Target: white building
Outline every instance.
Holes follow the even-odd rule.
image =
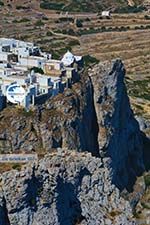
[[[19,104],[27,109],[31,106],[35,104],[43,98],[44,99],[54,96],[61,92],[63,92],[64,88],[68,88],[71,83],[72,85],[73,79],[76,83],[77,74],[78,70],[82,67],[83,57],[73,55],[69,50],[63,57],[62,60],[55,60],[51,58],[51,54],[43,52],[36,46],[35,47],[33,43],[16,40],[14,39],[0,38],[0,100],[2,104],[0,107],[1,110],[4,101],[6,101],[7,93],[11,87],[16,86],[17,90],[24,90],[25,96],[23,100]],[[11,101],[7,97],[7,101]],[[45,74],[40,74],[39,72],[43,73]],[[32,67],[34,70],[31,71]],[[41,71],[37,69],[42,69]]]
[[[34,85],[30,85],[26,91],[26,95],[22,103],[22,106],[27,109],[29,109],[32,104],[32,107],[35,103],[35,100],[37,91],[35,86]]]
[[[51,60],[53,59],[46,61],[45,65],[44,63],[44,67],[43,69],[45,74],[48,75],[60,76],[64,68],[64,67],[63,63],[59,60]]]
[[[10,51],[14,49],[15,48],[16,48],[23,47],[21,48],[25,47],[25,48],[27,47],[32,49],[34,46],[34,44],[30,42],[26,42],[18,40],[11,38],[0,38],[0,46],[4,47],[2,46],[8,46],[10,47]]]
[[[41,50],[36,46],[32,43],[30,42],[26,42],[18,40],[13,39],[1,38],[0,39],[0,52],[7,52],[18,55],[18,58],[20,58],[20,56],[25,57],[32,56],[30,55],[35,56],[40,56],[41,52]],[[46,57],[48,57],[47,55]]]
[[[13,104],[18,104],[16,105],[22,106],[27,109],[29,109],[29,107],[35,103],[36,91],[35,87],[32,85],[31,85],[27,87],[23,87],[16,82],[17,83],[14,83],[8,86],[6,93],[7,101]]]
[[[82,68],[83,65],[82,64],[83,58],[81,56],[77,56],[73,55],[70,51],[67,51],[64,55],[62,59],[63,60],[61,60],[65,67],[74,67],[78,66],[76,67],[81,66]]]
[[[66,66],[70,66],[74,63],[75,59],[74,55],[69,51],[68,50],[66,54],[65,52],[65,54],[62,59],[63,60],[61,60],[64,65],[64,66],[68,67]]]
[[[59,77],[55,76],[51,76],[51,80],[53,84],[52,95],[54,96],[61,92],[62,92],[63,88],[63,84],[61,78],[58,76]]]
[[[23,57],[27,57],[30,56],[30,49],[26,47],[17,47],[19,48],[15,48],[11,51],[15,54],[18,55],[18,60]]]
[[[1,78],[1,87],[2,93],[5,97],[6,95],[7,88],[11,85],[11,84],[16,83],[21,86],[25,88],[27,88],[30,84],[30,79],[28,77],[24,76],[21,76],[12,75],[5,77]]]
[[[111,15],[111,12],[109,11],[102,11],[101,16],[104,17],[109,17],[110,19]]]
[[[0,61],[3,61],[1,62],[6,61],[7,61],[7,62],[11,60],[12,53],[8,52],[0,52]]]
[[[20,65],[25,67],[29,69],[35,67],[37,67],[43,69],[44,67],[45,62],[46,64],[46,59],[42,57],[28,56],[30,57],[20,57],[19,60]]]
[[[37,74],[36,75],[36,81],[39,85],[39,94],[49,94],[49,96],[52,92],[53,87],[53,83],[50,77],[45,75]]]

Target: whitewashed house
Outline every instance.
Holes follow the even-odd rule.
[[[32,56],[28,56],[30,57],[21,57],[19,60],[20,65],[25,67],[29,69],[34,67],[38,67],[39,68],[44,69],[44,66],[46,62],[46,59],[42,57]]]
[[[53,96],[54,96],[63,91],[63,86],[61,78],[58,76],[59,77],[55,76],[51,76],[51,80],[53,84],[52,95]]]
[[[5,52],[0,52],[0,61],[3,61],[1,62],[6,61],[4,62],[8,61],[6,62],[10,61],[12,54],[13,53]]]
[[[35,86],[34,85],[30,85],[26,90],[26,94],[24,99],[21,105],[22,106],[27,109],[31,108],[30,107],[35,105],[35,100],[37,91]]]
[[[69,87],[72,83],[77,81],[78,77],[78,72],[83,66],[83,57],[74,55],[69,51],[66,52],[61,60],[55,60],[51,58],[51,54],[43,52],[36,46],[32,43],[13,39],[0,38],[0,101],[3,103],[3,99],[6,103],[6,99],[9,89],[13,91],[14,90],[23,90],[24,94],[24,98],[18,103],[27,109],[31,106],[43,102],[48,98],[64,91],[64,89]],[[7,101],[13,103],[10,98],[7,98]],[[44,72],[44,74],[41,74],[33,71]],[[32,68],[40,68],[36,70],[31,70]],[[4,104],[2,104],[0,108],[1,109]],[[11,98],[11,91],[10,92],[10,96]],[[19,100],[19,92],[18,95]]]
[[[54,73],[58,73],[56,74],[61,73],[61,71],[63,68],[63,63],[59,60],[49,59],[51,60],[46,61],[46,63],[44,65],[44,72],[47,74],[52,75]]]
[[[102,11],[101,16],[105,18],[110,18],[111,16],[111,12],[109,11]]]
[[[83,67],[83,60],[82,56],[77,56],[73,55],[70,51],[67,51],[64,55],[62,59],[63,60],[61,60],[65,67],[73,67],[77,70],[80,68],[78,67]]]
[[[53,83],[50,77],[45,75],[42,75],[38,73],[37,75],[36,73],[36,81],[39,85],[39,94],[46,94],[50,95],[52,92],[53,87]]]

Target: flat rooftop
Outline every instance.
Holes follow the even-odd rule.
[[[47,60],[43,57],[35,56],[30,56],[26,57],[22,57],[22,59],[32,59],[39,60],[37,59],[41,60],[45,60],[45,61]]]
[[[62,63],[61,60],[49,59],[49,61],[48,59],[46,63],[48,64],[49,63]]]

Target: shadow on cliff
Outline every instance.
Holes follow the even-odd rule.
[[[58,194],[56,206],[57,207],[58,219],[58,223],[61,225],[74,225],[79,223],[83,220],[85,219],[82,215],[81,203],[80,202],[77,195],[78,195],[78,190],[81,185],[83,177],[87,175],[90,175],[90,172],[86,169],[84,169],[79,172],[76,182],[75,183],[75,184],[68,182],[62,178],[63,177],[58,176],[57,181],[57,189],[56,189]]]
[[[24,200],[25,202],[26,207],[30,206],[29,207],[33,210],[32,211],[36,212],[37,210],[37,196],[39,196],[43,189],[43,183],[39,178],[35,176],[35,172],[33,167],[32,178],[27,180],[26,179],[25,185],[27,185],[26,191],[25,192],[27,193]],[[21,205],[23,206],[19,208],[19,212],[20,211],[24,208],[24,205]]]
[[[143,144],[143,162],[144,166],[143,170],[142,168],[138,170],[137,165],[135,163],[134,155],[130,157],[130,165],[132,165],[131,169],[133,169],[137,171],[137,175],[135,178],[134,173],[132,173],[132,171],[133,170],[129,171],[131,175],[130,176],[129,184],[128,185],[128,189],[129,191],[133,191],[133,187],[136,181],[137,176],[141,176],[142,176],[145,171],[149,171],[150,169],[150,138],[146,136],[144,132],[141,131],[141,136]]]
[[[145,133],[141,132],[142,133],[143,141],[144,148],[143,151],[143,158],[146,172],[147,171],[149,171],[150,169],[150,138],[145,135]]]
[[[4,209],[2,210],[0,206],[0,214],[1,216],[0,221],[0,225],[11,225],[9,220],[7,207],[5,198],[3,198],[4,205]]]
[[[85,95],[86,101],[86,105],[83,112],[83,117],[81,121],[78,121],[78,130],[80,141],[80,151],[86,151],[91,152],[92,155],[98,157],[100,156],[99,151],[99,145],[98,140],[99,128],[97,116],[94,103],[94,88],[90,77],[88,77],[90,85],[88,87],[86,91],[86,97]]]
[[[122,191],[122,190],[126,189],[130,192],[132,192],[137,177],[142,175],[145,170],[145,166],[143,161],[143,140],[139,126],[138,121],[135,119],[133,111],[131,107],[129,98],[127,93],[127,89],[124,81],[126,72],[123,64],[121,60],[117,60],[110,66],[109,71],[106,67],[99,81],[103,84],[101,86],[97,85],[97,80],[94,80],[96,96],[98,97],[98,101],[96,103],[97,113],[99,120],[99,142],[101,154],[102,158],[109,158],[110,160],[108,164],[112,174],[112,183],[118,188]]]
[[[126,172],[122,170],[121,171],[114,168],[115,173],[114,174],[112,182],[114,183],[116,187],[120,189],[121,191],[125,188],[126,188],[128,192],[132,192],[137,179],[137,177],[138,177],[142,176],[145,171],[150,171],[150,138],[146,136],[144,132],[141,131],[141,137],[143,145],[142,156],[143,166],[141,166],[137,156],[138,155],[129,153],[128,157],[125,163],[126,164],[126,168],[128,168],[128,169],[127,173],[129,174],[128,178],[128,182],[125,182],[125,174]]]

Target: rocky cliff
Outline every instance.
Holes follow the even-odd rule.
[[[89,224],[122,224],[126,225],[135,223],[132,217],[132,210],[128,202],[121,197],[119,190],[127,189],[131,191],[137,176],[141,174],[144,170],[143,155],[143,136],[135,119],[131,109],[124,81],[125,69],[123,64],[119,59],[112,63],[101,63],[86,71],[81,76],[81,80],[63,93],[48,101],[44,105],[36,107],[31,112],[26,112],[18,108],[9,107],[0,113],[0,145],[3,152],[31,152],[36,151],[43,154],[47,152],[51,153],[35,165],[26,166],[21,172],[13,171],[4,173],[1,178],[0,215],[2,220],[1,224],[23,225],[38,224],[58,224],[62,225]]]
[[[136,176],[141,174],[144,170],[143,159],[143,142],[142,135],[138,123],[135,119],[129,101],[127,94],[126,87],[124,82],[125,74],[125,69],[123,64],[119,59],[112,64],[107,62],[99,65],[92,70],[91,70],[89,74],[92,79],[94,90],[94,100],[98,124],[99,129],[98,140],[99,145],[100,155],[110,157],[111,161],[111,167],[113,171],[113,181],[121,190],[125,187],[131,188],[135,180]]]
[[[115,186],[111,184],[110,174],[108,168],[103,168],[101,159],[92,157],[90,153],[78,153],[75,151],[71,151],[58,149],[56,153],[51,153],[34,165],[31,165],[24,168],[19,172],[14,170],[10,172],[5,172],[1,178],[1,184],[2,188],[1,193],[2,198],[0,206],[0,225],[4,225],[7,217],[8,219],[8,224],[15,225],[78,225],[95,225],[112,224],[117,225],[122,224],[126,225],[135,224],[132,214],[132,210],[128,202],[121,197],[119,191]]]
[[[6,150],[15,152],[16,151],[40,151],[42,148],[42,151],[51,151],[51,149],[61,147],[65,147],[69,149],[75,149],[78,151],[92,151],[94,155],[98,154],[98,147],[97,136],[98,130],[94,105],[93,98],[93,90],[92,85],[90,79],[86,73],[82,78],[81,81],[73,85],[72,89],[66,90],[64,94],[61,94],[52,99],[49,100],[44,106],[35,108],[32,112],[26,112],[20,109],[13,108],[8,108],[0,113],[0,137],[1,141],[5,142]]]
[[[27,151],[48,152],[59,147],[71,149],[75,149],[78,151],[88,151],[97,156],[106,157],[110,157],[111,161],[111,167],[113,170],[113,182],[120,188],[128,187],[132,185],[137,175],[140,175],[144,168],[142,160],[143,148],[142,138],[140,129],[131,109],[124,82],[125,70],[124,66],[120,60],[115,61],[117,62],[99,64],[89,71],[82,74],[80,82],[73,85],[71,89],[66,90],[64,94],[61,94],[50,100],[43,106],[35,108],[33,112],[24,112],[20,109],[13,108],[9,108],[3,111],[0,115],[0,138],[2,143],[6,145],[4,149],[7,151]]]

